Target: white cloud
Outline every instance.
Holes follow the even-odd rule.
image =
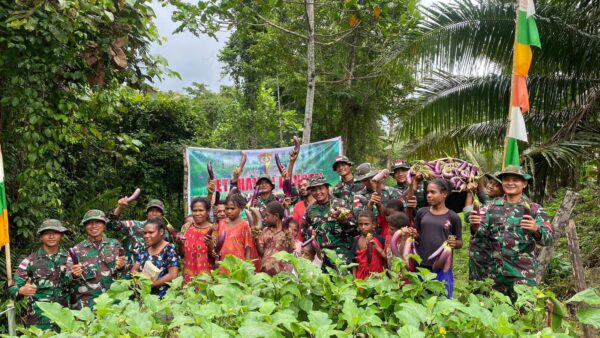
[[[171,21],[172,7],[163,7],[155,2],[152,6],[157,16],[155,23],[161,36],[166,37],[167,41],[160,45],[155,43],[151,45],[150,50],[151,54],[157,54],[167,59],[170,68],[180,74],[183,79],[171,78],[166,78],[161,82],[154,83],[159,89],[179,91],[185,87],[190,86],[192,82],[205,83],[212,91],[217,91],[221,85],[227,85],[232,83],[228,77],[223,78],[221,75],[222,67],[218,60],[219,50],[223,47],[229,36],[229,32],[221,32],[217,34],[218,41],[206,35],[197,37],[188,32],[172,34],[178,25]]]

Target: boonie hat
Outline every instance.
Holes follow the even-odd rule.
[[[374,177],[378,172],[378,170],[370,163],[366,162],[359,165],[356,169],[356,175],[355,182],[360,182],[366,179]]]
[[[68,229],[64,227],[60,221],[56,219],[47,219],[42,222],[42,223],[38,229],[36,234],[40,235],[43,231],[48,230],[53,230],[61,233],[65,233],[69,231]]]
[[[493,180],[501,184],[502,182],[500,178],[497,176],[501,173],[500,172],[496,172],[493,174],[491,174],[487,173],[483,175],[489,179],[489,180]]]
[[[264,174],[260,176],[259,177],[256,182],[255,187],[258,186],[259,182],[262,180],[267,180],[273,188],[275,187],[274,183],[272,181],[270,176],[265,174]]]
[[[319,186],[325,185],[329,187],[330,185],[325,179],[324,177],[319,176],[315,176],[310,179],[310,184],[308,188],[315,188]]]
[[[507,166],[506,168],[495,175],[498,179],[502,180],[503,177],[507,175],[514,175],[520,177],[525,180],[528,181],[532,179],[532,176],[526,173],[522,166],[510,165],[512,166]]]
[[[334,171],[336,171],[336,168],[338,164],[343,163],[347,164],[351,166],[355,163],[351,162],[348,157],[341,155],[337,155],[339,156],[336,156],[335,160],[332,166]]]
[[[107,223],[107,219],[104,212],[100,210],[96,209],[93,209],[86,212],[80,224],[80,225],[84,225],[88,222],[92,220],[98,220]]]
[[[164,206],[163,202],[157,199],[151,199],[147,204],[145,208],[145,213],[147,213],[150,208],[155,207],[161,210],[161,211],[164,215]]]

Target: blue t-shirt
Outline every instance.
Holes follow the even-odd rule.
[[[162,250],[158,255],[150,255],[147,248],[145,248],[138,254],[137,261],[140,265],[140,269],[142,270],[147,261],[149,261],[161,270],[157,279],[161,278],[167,274],[170,267],[180,267],[180,259],[173,244],[169,243]],[[169,287],[170,286],[165,284],[157,288],[152,288],[152,294],[157,294],[161,299],[165,294]]]

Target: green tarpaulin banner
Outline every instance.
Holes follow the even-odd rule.
[[[233,150],[192,147],[186,147],[185,153],[187,168],[187,201],[196,196],[206,196],[208,179],[207,164],[211,160],[215,177],[216,189],[221,192],[222,199],[227,195],[233,171],[238,165],[241,158],[242,150]],[[332,165],[338,155],[342,154],[342,144],[341,137],[335,138],[305,145],[301,145],[299,156],[294,166],[293,181],[296,185],[302,178],[323,175],[328,182],[333,185],[339,181],[339,176],[332,170]],[[275,162],[275,154],[279,154],[283,165],[287,168],[289,160],[289,153],[292,147],[283,148],[243,150],[246,152],[247,158],[243,173],[238,182],[238,187],[244,194],[252,191],[258,177],[265,174],[270,176],[275,185],[276,192],[281,190],[283,180]]]

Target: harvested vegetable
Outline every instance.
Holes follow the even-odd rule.
[[[68,248],[68,253],[74,265],[80,264],[79,263],[79,261],[75,252],[71,247],[69,250]]]
[[[127,202],[131,202],[135,200],[139,197],[141,193],[141,189],[140,188],[136,188],[134,192],[128,197],[126,198]]]
[[[207,169],[209,177],[210,180],[214,180],[214,173],[211,160],[207,164]]]
[[[282,163],[280,158],[279,154],[275,154],[275,158],[276,164],[281,175],[283,175],[285,168]]]

